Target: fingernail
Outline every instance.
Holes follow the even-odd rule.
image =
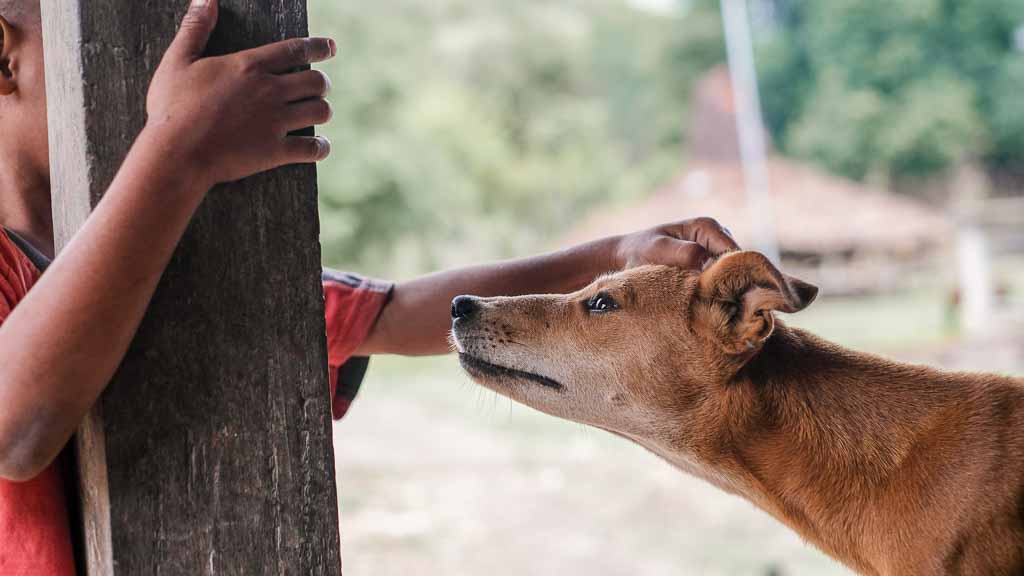
[[[197,9],[202,9],[206,8],[210,1],[211,0],[192,0],[191,7]]]
[[[332,57],[336,55],[337,51],[336,42],[332,39],[328,39],[328,43],[330,48],[330,54]]]
[[[317,136],[316,138],[318,145],[318,160],[324,159],[330,155],[331,149],[331,144],[330,140],[323,136]]]

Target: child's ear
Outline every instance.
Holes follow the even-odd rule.
[[[11,65],[11,57],[10,53],[13,45],[13,29],[9,21],[0,15],[0,96],[4,96],[9,95],[15,91],[16,85]]]
[[[764,255],[754,252],[733,252],[722,257],[703,272],[700,278],[700,295],[710,306],[715,319],[714,328],[726,352],[735,355],[747,355],[757,351],[774,329],[774,312],[795,313],[807,307],[817,296],[818,288],[812,285],[782,273]]]

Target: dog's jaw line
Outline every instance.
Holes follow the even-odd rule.
[[[472,375],[477,374],[496,377],[506,377],[530,381],[552,390],[561,391],[565,388],[560,382],[548,377],[529,372],[495,364],[463,352],[459,354],[460,363],[466,371]]]

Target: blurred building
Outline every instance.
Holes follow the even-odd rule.
[[[906,282],[912,269],[926,264],[950,248],[956,226],[942,209],[911,198],[838,177],[798,161],[771,155],[767,168],[773,213],[756,216],[773,219],[782,261],[788,270],[822,286],[828,295],[853,294],[894,288]],[[568,241],[581,241],[612,233],[622,233],[674,220],[700,216],[712,216],[728,227],[741,245],[751,245],[754,227],[748,210],[736,133],[732,91],[727,71],[722,67],[709,73],[698,86],[691,124],[690,158],[685,172],[641,202],[629,207],[594,213],[569,234]]]

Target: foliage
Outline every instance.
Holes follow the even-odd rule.
[[[387,275],[415,273],[454,263],[515,255],[546,248],[550,240],[592,207],[625,200],[654,187],[670,175],[680,163],[688,93],[678,90],[679,75],[665,74],[666,63],[680,44],[675,18],[639,12],[619,0],[390,0],[386,2],[354,3],[315,0],[311,3],[311,28],[339,39],[339,57],[324,67],[333,80],[334,121],[324,131],[334,145],[333,158],[321,167],[322,242],[327,263]]]
[[[988,94],[990,105],[989,123],[992,127],[993,149],[993,160],[1002,164],[1021,163],[1024,158],[1024,97],[1024,57],[1006,60],[997,74],[997,78]]]
[[[334,143],[335,155],[321,169],[322,236],[326,262],[383,275],[409,274],[456,263],[509,256],[545,249],[588,210],[630,200],[657,187],[678,169],[685,150],[689,100],[697,81],[710,67],[725,62],[725,52],[718,0],[681,0],[678,13],[661,15],[636,10],[625,0],[392,0],[364,3],[312,0],[311,28],[340,39],[340,57],[325,66],[334,82],[335,121],[324,130]],[[779,149],[855,178],[874,176],[891,179],[938,173],[967,158],[993,166],[1024,165],[1024,55],[1012,49],[1013,30],[1024,22],[1024,0],[751,0],[765,119]]]
[[[943,171],[965,159],[977,159],[994,166],[1024,162],[1024,105],[1020,96],[1024,87],[1024,56],[1012,48],[1013,29],[1024,22],[1024,0],[901,0],[775,0],[775,26],[761,32],[758,54],[766,121],[783,151],[818,161],[830,169],[858,179],[874,173],[888,178],[927,175]]]

